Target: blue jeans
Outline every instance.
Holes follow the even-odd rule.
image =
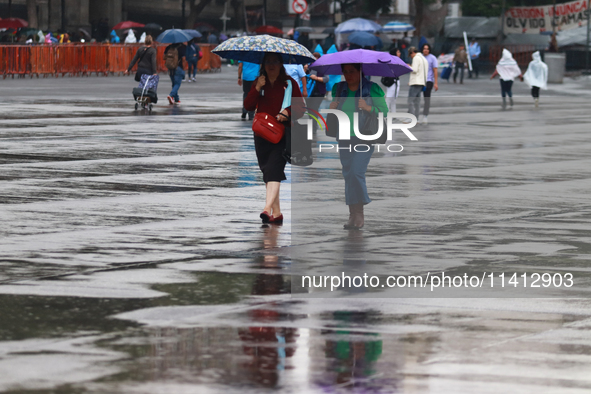
[[[343,140],[339,141],[339,154],[342,167],[342,172],[345,182],[345,190],[346,204],[351,205],[360,203],[367,204],[371,202],[367,191],[366,180],[366,173],[368,165],[375,148],[366,141],[362,141],[356,137],[352,137],[349,141]],[[357,151],[355,151],[355,145],[359,145]],[[371,148],[365,153],[368,145]],[[351,152],[349,152],[349,145],[351,148]]]
[[[185,74],[184,70],[182,68],[178,67],[175,71],[174,73],[170,73],[170,76],[172,84],[172,89],[170,93],[170,96],[176,101],[174,102],[179,102],[180,100],[179,95],[178,97],[178,92]]]
[[[192,73],[192,77],[195,78],[197,71],[197,65],[198,61],[197,58],[193,58],[195,59],[188,60],[188,75],[190,78]]]

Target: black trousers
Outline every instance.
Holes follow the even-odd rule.
[[[512,95],[512,90],[513,81],[509,80],[508,81],[504,80],[501,79],[500,82],[501,87],[501,91],[502,97],[506,97],[507,94],[511,99]]]
[[[540,88],[540,87],[533,86],[531,89],[531,93],[533,98],[539,98]]]
[[[460,82],[463,82],[464,74],[464,63],[459,62],[455,62],[455,69],[453,77],[454,82],[456,82],[458,72],[460,72]]]
[[[473,74],[476,78],[478,78],[479,72],[479,59],[477,58],[473,59],[471,59],[472,67],[472,71],[469,71],[469,78],[473,78]]]
[[[434,84],[434,82],[428,81],[426,84],[426,90],[423,91],[424,101],[424,107],[423,114],[424,116],[428,116],[430,108],[430,104],[431,94]]]

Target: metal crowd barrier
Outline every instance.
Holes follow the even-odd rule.
[[[123,45],[119,44],[77,44],[33,45],[0,45],[0,74],[5,78],[9,76],[45,76],[88,76],[92,74],[107,76],[111,74],[120,74],[124,72],[142,44]],[[199,44],[203,53],[203,57],[198,63],[198,72],[221,72],[221,59],[210,51],[216,46],[208,44]],[[164,51],[167,45],[157,45],[157,63],[159,72],[168,72],[164,63]],[[132,70],[137,70],[137,63]]]

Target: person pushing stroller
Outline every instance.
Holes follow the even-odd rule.
[[[157,51],[153,46],[154,42],[152,36],[147,35],[145,41],[145,46],[138,49],[134,57],[125,72],[125,74],[129,74],[134,65],[138,63],[137,71],[135,76],[135,80],[140,83],[138,87],[134,89],[133,93],[136,100],[140,97],[144,96],[149,97],[150,103],[157,103],[157,87],[159,80],[157,65]]]

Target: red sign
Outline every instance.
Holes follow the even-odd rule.
[[[306,12],[308,8],[308,5],[306,0],[293,0],[292,7],[293,11],[298,14],[302,14]]]

